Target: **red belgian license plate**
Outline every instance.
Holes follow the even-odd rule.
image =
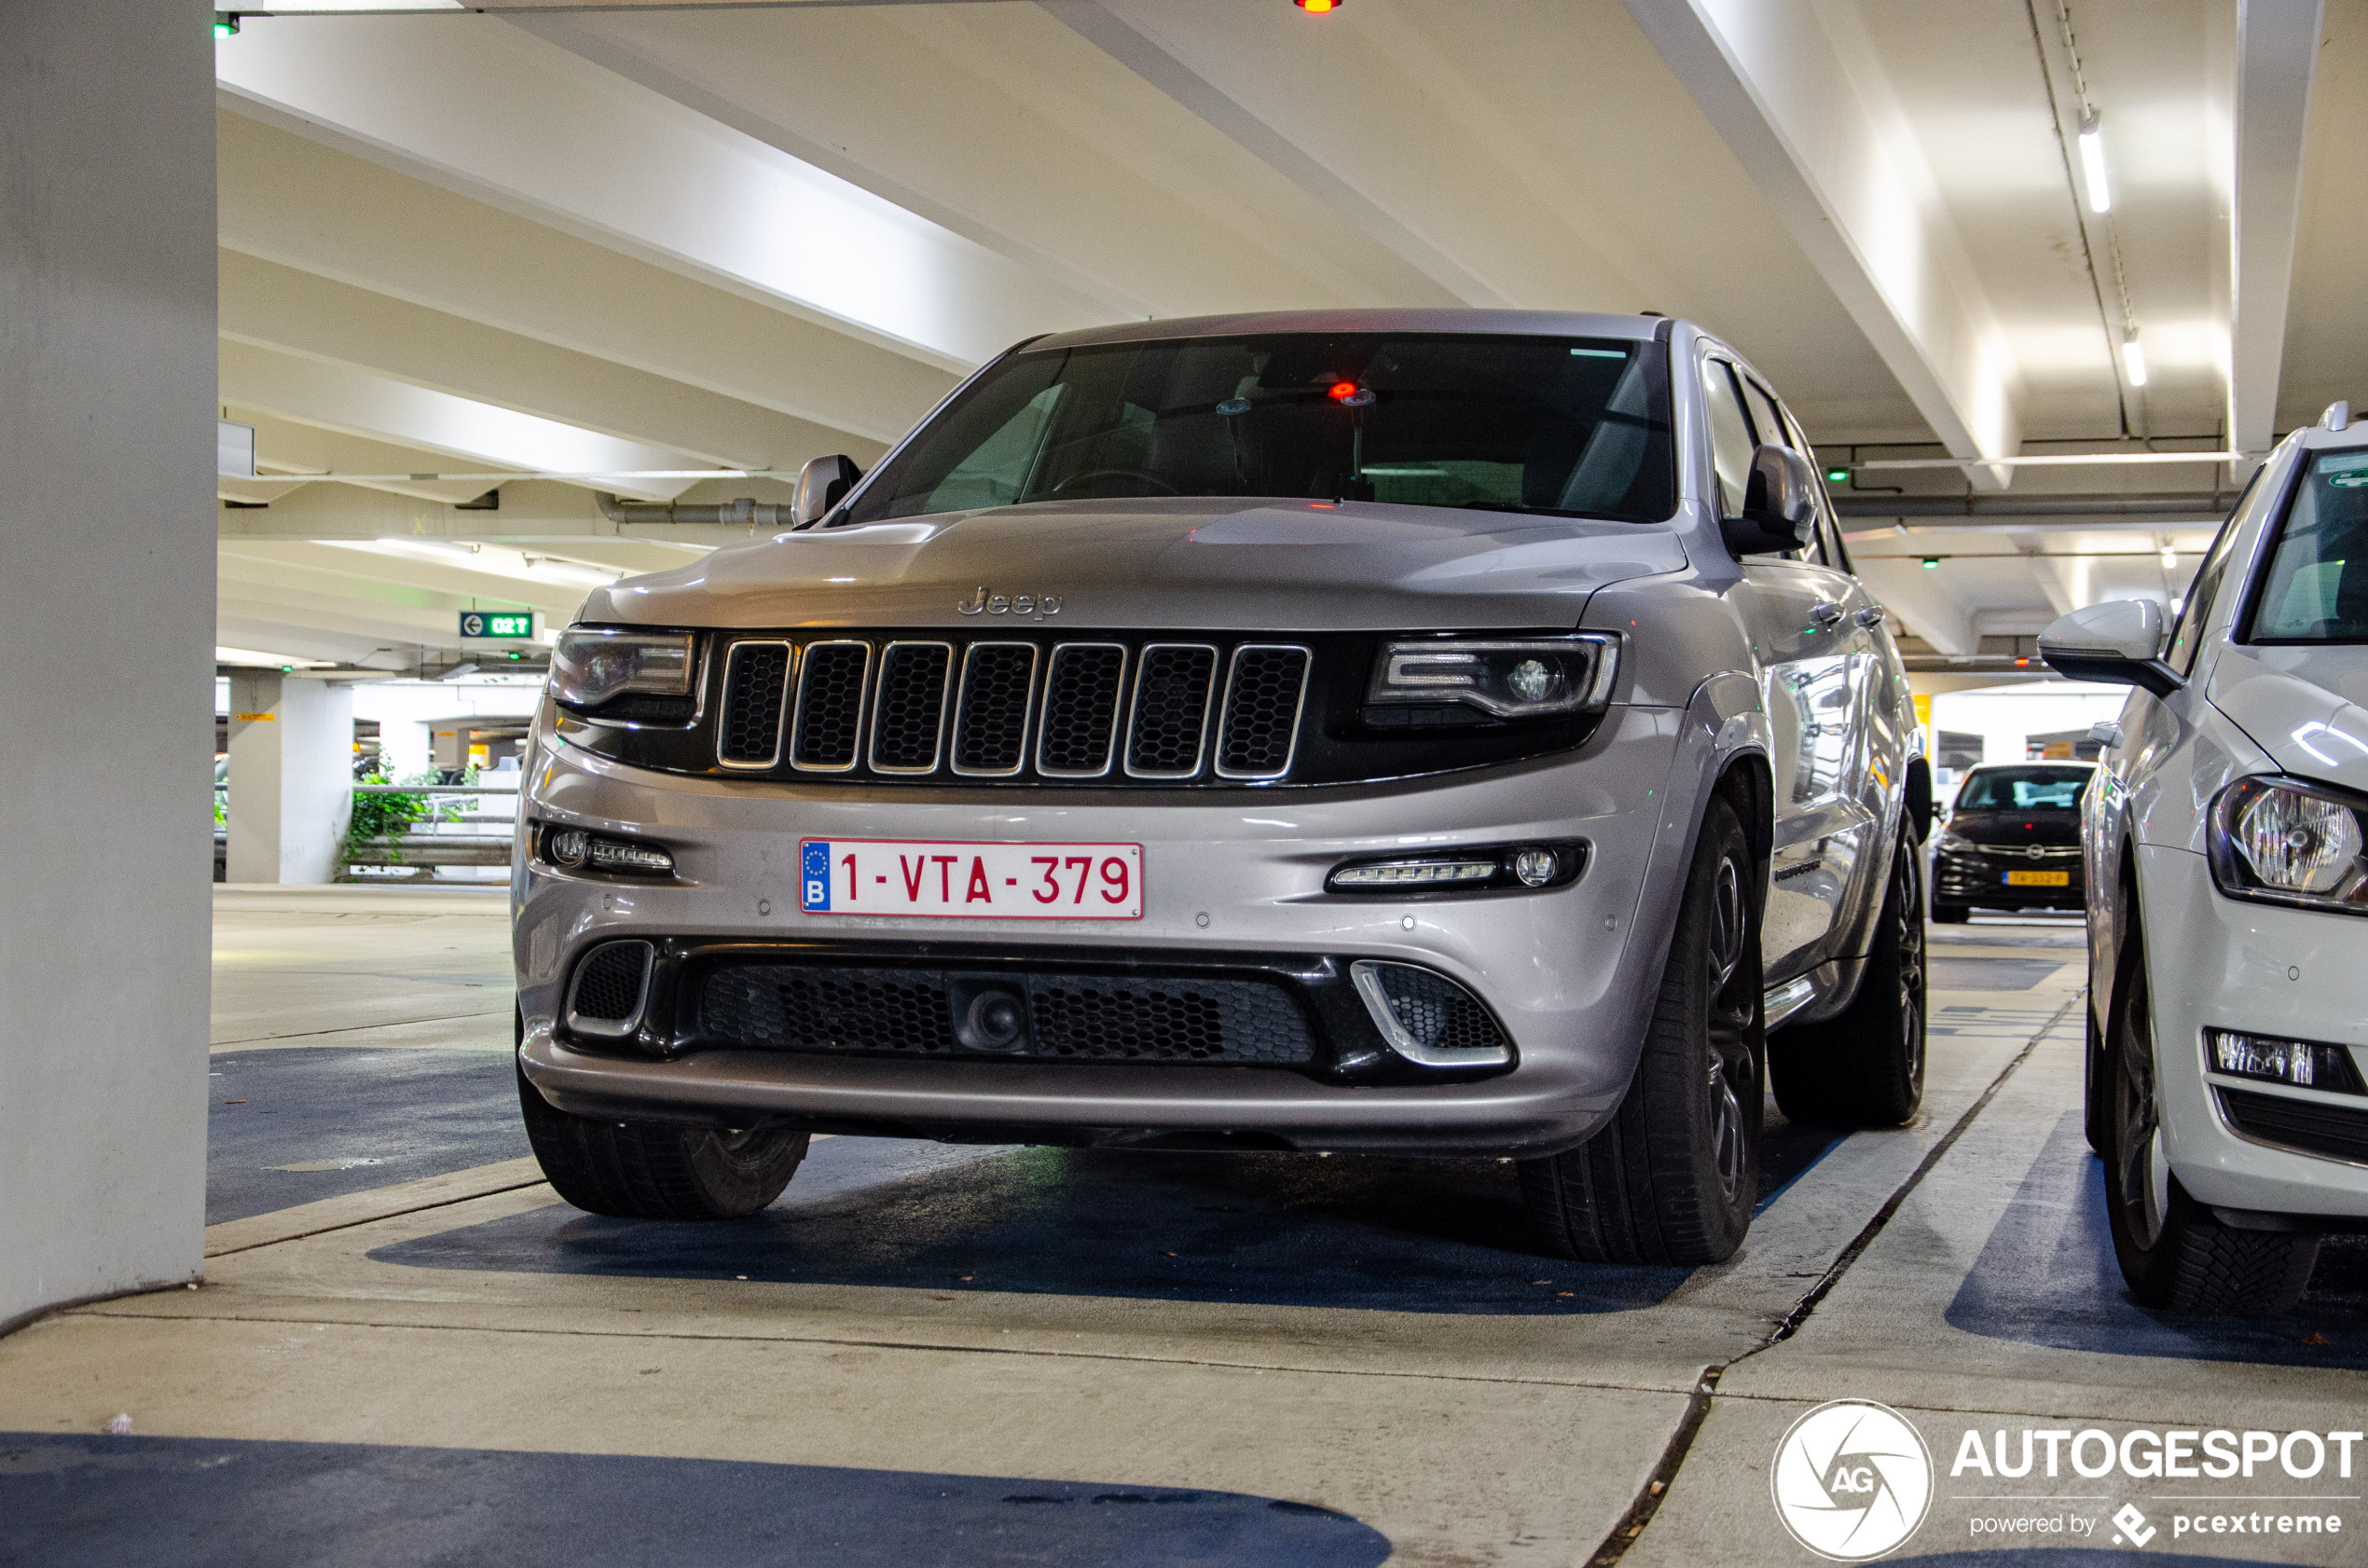
[[[1033,844],[839,839],[801,841],[800,908],[804,912],[850,915],[924,916],[1005,919],[1139,919],[1142,915],[1142,847],[1137,844],[1095,843]]]

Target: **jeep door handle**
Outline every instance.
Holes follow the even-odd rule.
[[[1864,628],[1871,629],[1879,626],[1884,621],[1886,611],[1879,605],[1871,605],[1858,610],[1853,618],[1857,626]]]
[[[1809,619],[1820,628],[1830,629],[1839,624],[1845,616],[1845,608],[1841,603],[1834,601],[1824,601],[1813,604],[1809,612]]]

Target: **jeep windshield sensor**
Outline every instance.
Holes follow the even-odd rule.
[[[1677,497],[1666,347],[1655,341],[1374,332],[1218,337],[1029,350],[992,365],[880,468],[833,526],[1006,506],[1186,497],[1370,502],[1646,522],[1670,518]]]

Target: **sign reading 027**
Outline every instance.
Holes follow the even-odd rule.
[[[502,612],[465,611],[459,612],[459,632],[463,639],[531,640],[534,634],[534,614],[530,612]]]

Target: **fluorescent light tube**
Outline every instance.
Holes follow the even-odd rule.
[[[2093,113],[2083,117],[2078,135],[2078,144],[2090,209],[2100,215],[2111,209],[2111,196],[2101,139],[2100,117]]]
[[[2136,333],[2132,332],[2125,337],[2122,347],[2122,357],[2127,379],[2132,387],[2143,387],[2147,382],[2147,367],[2142,349]]]

